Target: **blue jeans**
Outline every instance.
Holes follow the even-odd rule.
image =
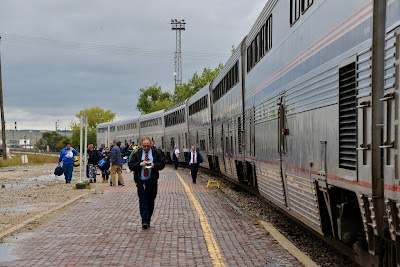
[[[157,193],[158,185],[157,180],[153,181],[149,180],[143,181],[142,180],[135,185],[137,185],[139,201],[140,213],[142,219],[142,223],[150,223],[151,218],[154,210],[154,204]]]
[[[69,163],[67,164],[63,163],[62,169],[63,169],[66,181],[69,182],[71,182],[72,178],[73,168],[73,163]]]

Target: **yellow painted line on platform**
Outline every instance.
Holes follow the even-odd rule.
[[[46,215],[58,210],[80,199],[89,194],[89,192],[85,192],[85,193],[78,196],[62,204],[47,211],[43,212],[28,219],[17,225],[10,228],[5,231],[0,233],[0,240],[5,237],[26,226],[26,225],[39,219]]]
[[[262,225],[277,242],[291,254],[305,266],[310,267],[318,267],[318,265],[305,254],[298,249],[295,245],[288,240],[274,227],[269,223],[264,221],[259,220],[258,222]]]
[[[194,195],[191,189],[178,173],[175,173],[184,187],[190,201],[193,206],[194,207],[199,218],[202,229],[206,243],[208,251],[212,260],[213,266],[223,267],[225,265],[222,259],[221,253],[220,253],[218,245],[212,233],[210,225],[200,204]]]

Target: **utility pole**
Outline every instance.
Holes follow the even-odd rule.
[[[175,78],[175,89],[177,86],[182,84],[182,68],[181,47],[181,31],[185,29],[185,25],[186,23],[184,19],[178,21],[177,19],[171,19],[172,30],[176,30],[176,42],[175,63],[175,70],[174,74]]]
[[[2,140],[3,158],[5,160],[7,160],[6,137],[5,125],[4,112],[3,98],[2,81],[2,77],[1,72],[2,74],[1,67],[1,51],[0,53],[0,100],[1,118],[1,122],[2,136]],[[1,43],[1,36],[0,38],[0,45]]]

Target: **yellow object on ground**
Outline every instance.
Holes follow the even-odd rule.
[[[206,187],[209,188],[207,187],[215,186],[219,188],[220,188],[220,185],[218,181],[214,180],[208,180],[207,185]]]

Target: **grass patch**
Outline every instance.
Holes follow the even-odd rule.
[[[48,155],[32,154],[26,154],[28,157],[28,164],[26,165],[44,164],[49,163],[54,163],[56,164],[58,160],[58,157]],[[0,158],[0,167],[7,167],[23,165],[21,156],[25,154],[13,154],[11,158],[5,160],[2,158]]]

